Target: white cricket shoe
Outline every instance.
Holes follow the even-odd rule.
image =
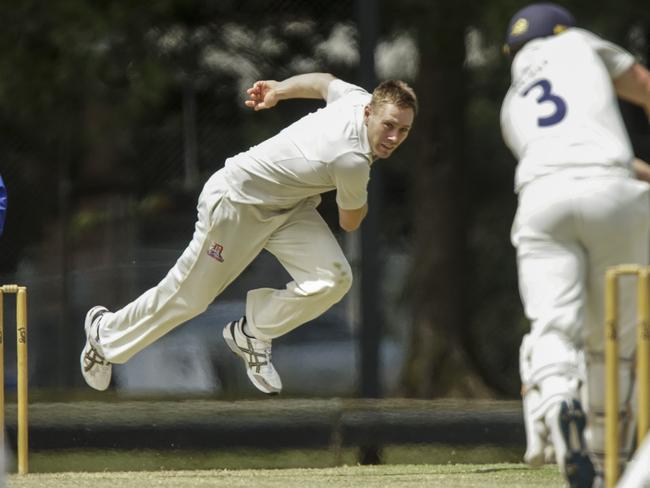
[[[282,389],[282,383],[280,378],[271,361],[271,342],[250,337],[244,333],[243,326],[246,320],[244,316],[241,319],[231,322],[224,327],[223,334],[224,340],[232,351],[243,359],[246,366],[247,374],[254,386],[261,391],[268,394],[278,394]]]
[[[112,372],[112,364],[106,360],[100,352],[99,339],[99,323],[101,318],[108,310],[102,306],[95,306],[89,310],[86,316],[84,326],[87,339],[80,357],[81,372],[87,384],[91,387],[97,390],[102,391],[106,390],[110,384]]]

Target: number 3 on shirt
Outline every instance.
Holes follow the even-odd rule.
[[[567,112],[566,102],[559,96],[553,93],[552,90],[551,83],[546,79],[541,79],[531,84],[521,95],[525,98],[534,87],[541,87],[541,93],[537,99],[537,103],[541,104],[545,102],[550,102],[554,104],[555,108],[553,113],[545,117],[539,117],[537,120],[538,126],[543,127],[548,127],[556,124],[563,120]]]

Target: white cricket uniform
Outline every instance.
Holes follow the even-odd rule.
[[[541,419],[553,404],[582,393],[585,410],[599,417],[602,412],[603,316],[604,276],[609,266],[625,263],[648,264],[650,212],[648,185],[633,178],[631,164],[633,153],[619,110],[612,81],[632,66],[635,58],[621,48],[579,28],[571,28],[559,35],[534,40],[526,44],[513,60],[511,85],[502,105],[501,118],[503,137],[517,159],[515,190],[518,194],[518,207],[512,229],[512,242],[516,248],[520,291],[526,314],[531,322],[531,330],[522,343],[521,372],[524,387],[539,397],[524,404],[533,418]],[[620,351],[623,359],[631,359],[634,348],[634,303],[629,301],[629,283],[625,283],[621,311]],[[602,432],[594,433],[586,433],[593,453],[602,449]],[[585,374],[584,359],[586,363],[587,388],[582,388]]]
[[[326,106],[302,118],[266,141],[226,160],[225,167],[212,175],[203,188],[198,201],[198,218],[192,240],[175,265],[161,282],[121,309],[104,315],[99,340],[106,359],[113,363],[123,363],[139,351],[177,326],[202,312],[250,263],[264,248],[272,253],[294,279],[283,289],[260,288],[248,292],[246,302],[247,323],[258,338],[271,340],[320,315],[343,297],[352,284],[351,269],[335,237],[316,209],[322,193],[336,189],[336,202],[342,209],[356,209],[365,205],[372,157],[364,116],[364,108],[370,101],[371,95],[361,88],[335,79],[329,86]]]

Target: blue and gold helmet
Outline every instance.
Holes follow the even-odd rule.
[[[568,28],[576,25],[574,17],[568,10],[554,3],[535,3],[527,6],[517,12],[512,18],[508,26],[506,41],[504,48],[504,52],[508,54],[513,54],[527,42],[536,38],[552,36],[564,31]]]

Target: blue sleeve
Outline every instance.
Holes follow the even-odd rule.
[[[2,234],[4,226],[6,214],[7,204],[7,194],[3,179],[0,175],[0,235]]]

